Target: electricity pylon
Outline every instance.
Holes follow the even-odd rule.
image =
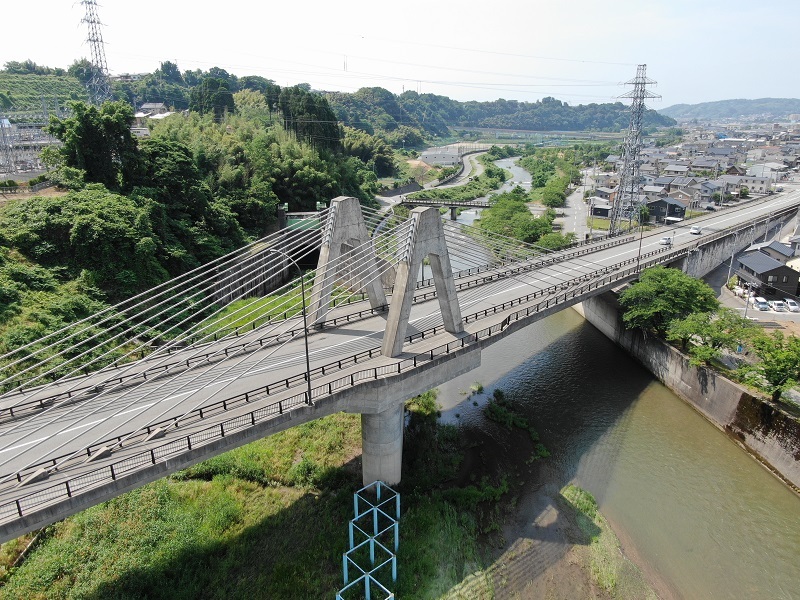
[[[637,66],[637,76],[625,84],[635,86],[632,90],[619,97],[632,99],[629,129],[624,142],[622,154],[623,165],[615,199],[613,203],[610,218],[610,226],[609,235],[617,234],[622,219],[632,219],[637,213],[642,202],[641,197],[640,153],[642,144],[642,125],[645,108],[645,100],[651,98],[660,98],[662,97],[647,90],[646,86],[657,84],[646,77],[646,63]]]

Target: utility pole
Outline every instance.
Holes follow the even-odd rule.
[[[91,102],[97,105],[112,99],[101,28],[102,24],[97,14],[97,0],[81,0],[81,4],[85,6],[86,12],[82,22],[87,24],[88,30],[87,41],[91,50],[93,68],[90,79],[87,84]]]
[[[647,90],[647,85],[653,85],[657,82],[646,78],[646,64],[640,64],[637,68],[637,74],[635,78],[627,82],[626,85],[633,85],[634,89],[620,96],[620,98],[632,98],[629,128],[624,142],[622,151],[623,167],[620,177],[616,197],[611,209],[609,235],[613,235],[618,232],[621,220],[626,216],[630,221],[640,202],[639,195],[641,181],[640,170],[640,154],[642,143],[642,124],[645,108],[645,100],[651,98],[660,98],[660,96]]]

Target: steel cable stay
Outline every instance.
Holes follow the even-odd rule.
[[[116,304],[61,328],[0,356],[0,360],[9,358],[15,354],[31,348],[34,344],[41,343],[65,333],[75,326],[88,322],[96,318],[110,313],[123,312],[140,306],[160,296],[173,297],[175,291],[181,285],[206,277],[210,269],[216,269],[223,265],[239,260],[240,256],[249,253],[257,246],[278,240],[282,234],[283,230],[255,241],[222,257],[213,260],[161,284],[135,295]],[[102,325],[113,318],[113,314],[93,325]],[[79,335],[86,329],[71,333],[66,339]],[[38,350],[25,357],[35,356],[42,350]],[[154,294],[153,298],[148,296]]]
[[[179,282],[178,284],[166,289],[159,293],[156,297],[163,296],[162,300],[154,305],[150,304],[151,300],[145,299],[125,310],[130,310],[144,305],[148,305],[145,311],[134,314],[119,322],[115,323],[116,328],[133,322],[134,326],[122,331],[104,343],[115,339],[145,325],[149,320],[153,320],[163,315],[165,310],[140,320],[150,311],[166,305],[173,309],[175,308],[175,296],[184,282]],[[29,360],[33,357],[87,331],[92,327],[96,327],[105,322],[111,321],[114,317],[110,316],[97,323],[92,323],[83,329],[73,332],[66,337],[43,347],[21,358],[6,365],[7,369],[25,360]],[[3,381],[5,383],[18,378],[22,374],[74,351],[79,347],[99,337],[103,333],[98,333],[51,356],[28,368],[18,372]],[[188,304],[190,300],[196,297],[200,292],[196,291],[199,286],[205,286],[201,291],[211,289],[216,283],[215,279],[209,284],[206,272],[199,272],[191,279],[196,281],[192,287],[180,292],[182,301]],[[59,330],[63,332],[74,326],[89,322],[95,317],[108,312],[107,309]],[[3,356],[8,357],[19,351],[32,345],[52,338],[55,333],[41,338]],[[59,364],[59,368],[74,362],[78,357],[73,356],[69,361]],[[187,297],[185,294],[195,289],[193,294]],[[198,305],[192,304],[189,308],[196,309]],[[118,348],[126,344],[120,344],[111,350]],[[252,267],[257,269],[261,266],[257,264]],[[144,296],[148,292],[144,292],[138,296]],[[27,380],[22,386],[31,381]],[[182,310],[175,314],[181,314]],[[49,374],[53,371],[49,371],[45,374]],[[16,390],[19,386],[11,390]],[[36,377],[34,381],[40,378]]]
[[[118,410],[109,417],[107,418],[113,418],[118,413],[125,409],[127,409],[130,405],[131,404],[122,407],[118,407]],[[284,345],[290,341],[291,340],[287,340],[286,342],[277,348],[273,350],[270,354],[270,356]],[[263,358],[256,362],[255,365],[249,368],[248,371],[255,367],[256,366],[260,365],[263,360]],[[227,371],[226,369],[226,373],[231,369],[235,368],[238,364],[239,363],[234,363]],[[162,385],[160,385],[158,389],[159,389],[169,384],[169,380]],[[123,393],[122,397],[126,396],[126,395],[132,391],[133,390],[129,390],[124,393]],[[106,395],[107,391],[102,391],[104,392],[101,392],[100,396]],[[223,375],[218,375],[215,379],[219,379]],[[154,418],[158,419],[161,416],[163,416],[163,413],[157,417]],[[201,404],[207,400],[208,399],[201,400]],[[241,360],[244,360],[248,357],[244,356]],[[105,408],[108,404],[107,402],[102,408]],[[144,385],[144,382],[141,382],[139,385]],[[135,399],[134,402],[138,402],[138,399]],[[166,409],[167,411],[171,409],[172,407]],[[196,380],[198,378],[194,378],[192,381]],[[4,462],[0,464],[6,464],[4,463],[8,461],[4,461]],[[219,351],[220,354],[223,351]],[[52,424],[52,420],[51,423],[47,424]],[[136,387],[138,388],[138,384]],[[116,400],[118,401],[118,397]],[[44,424],[42,427],[45,426]],[[61,447],[60,445],[59,448]]]
[[[175,344],[180,343],[189,336],[197,332],[196,332],[191,332],[185,333],[180,337],[174,340],[166,347],[163,347],[158,351],[163,352],[165,348],[168,350],[172,350],[170,346],[174,346]],[[108,379],[116,380],[120,379],[118,370]],[[346,294],[341,294],[334,299],[336,301]],[[246,289],[248,285],[246,281],[242,286]],[[160,354],[157,352],[152,355],[148,358],[152,360],[152,356]],[[291,283],[283,287],[286,288],[291,285]],[[257,299],[254,301],[258,301],[261,299]],[[245,326],[248,324],[246,322]]]
[[[291,338],[279,346],[271,350],[266,356],[262,356],[248,368],[244,373],[238,376],[245,376],[251,371],[262,364],[265,358],[268,358],[291,341]],[[149,423],[140,427],[136,430],[126,436],[119,442],[120,444],[149,426],[151,424],[158,421],[167,412],[173,409],[174,405],[167,408],[158,415],[151,418]],[[222,373],[215,376],[216,381],[228,374],[232,370],[248,357],[244,355],[239,361],[235,362]],[[196,411],[201,405],[207,402],[208,398],[204,398],[196,404],[188,409],[185,413],[176,419],[176,422],[192,412]],[[63,457],[59,464],[71,459],[83,451],[78,450],[67,457]],[[41,462],[41,457],[18,470],[21,471],[33,464]],[[204,374],[201,374],[189,381],[182,384],[192,383]],[[49,451],[51,453],[59,449],[69,442],[65,442],[56,448]],[[98,438],[86,446],[89,447],[98,442],[100,438]],[[112,418],[122,411],[120,409],[107,418]],[[226,385],[221,389],[225,389],[235,378],[226,382]],[[122,425],[137,417],[134,415],[125,421]],[[7,481],[9,477],[5,477],[0,483]],[[1,461],[0,465],[6,464],[9,461]],[[295,357],[289,357],[288,361],[294,360]],[[123,396],[128,394],[130,390],[123,393]],[[94,424],[87,431],[95,428]],[[52,468],[58,468],[55,464]],[[303,358],[302,354],[299,358]]]

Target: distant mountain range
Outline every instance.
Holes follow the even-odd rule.
[[[678,104],[659,110],[658,113],[680,120],[695,119],[699,120],[764,116],[774,119],[785,119],[791,114],[800,114],[800,99],[790,98],[764,98],[760,99],[734,99],[694,104]]]

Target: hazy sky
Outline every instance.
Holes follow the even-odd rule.
[[[176,62],[181,70],[219,66],[236,75],[262,75],[283,86],[306,82],[316,89],[352,91],[365,86],[380,86],[398,94],[404,90],[442,94],[458,100],[490,100],[500,98],[533,101],[549,95],[573,104],[610,101],[627,90],[620,84],[634,77],[637,63],[647,63],[647,75],[659,83],[653,90],[664,98],[647,103],[651,108],[732,98],[800,97],[800,79],[795,72],[800,46],[794,30],[800,25],[800,0],[549,0],[389,2],[379,0],[297,1],[194,0],[147,4],[120,0],[102,0],[98,7],[109,70],[113,74],[153,71],[163,59]],[[65,67],[81,56],[90,57],[86,25],[81,23],[85,9],[79,0],[28,0],[3,2],[0,62],[29,59],[46,66]]]

